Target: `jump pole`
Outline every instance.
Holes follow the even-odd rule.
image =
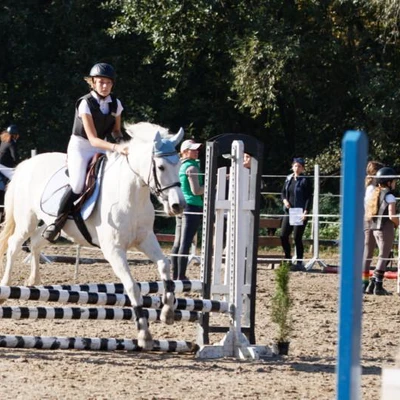
[[[70,349],[100,351],[117,351],[115,350],[139,352],[143,350],[137,345],[137,340],[133,339],[99,338],[75,337],[59,337],[37,336],[3,335],[0,335],[0,347],[11,348],[24,348],[49,350]],[[153,347],[150,351],[162,352],[195,353],[199,346],[191,342],[183,341],[154,340]]]
[[[366,166],[368,144],[366,135],[359,131],[347,131],[342,142],[342,150],[343,156],[342,160],[341,207],[341,259],[339,295],[339,320],[336,382],[337,389],[336,400],[357,400],[361,398],[360,392],[361,370],[360,362],[362,307],[362,288],[361,284],[363,249],[363,207],[359,206],[363,203],[365,170]]]
[[[65,303],[73,303],[105,305],[124,307],[130,307],[131,303],[129,298],[126,294],[112,293],[96,293],[81,291],[76,291],[60,290],[12,286],[0,286],[0,300],[13,299]],[[224,313],[229,313],[231,306],[229,302],[203,299],[176,298],[175,310],[199,311],[205,313],[213,312]],[[144,308],[162,308],[163,304],[162,300],[162,296],[142,296]]]

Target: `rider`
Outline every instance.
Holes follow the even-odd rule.
[[[15,168],[19,161],[17,149],[17,141],[19,138],[19,133],[18,129],[16,125],[10,125],[7,129],[0,134],[1,145],[0,146],[0,160],[1,168],[5,167],[10,168]],[[4,175],[0,168],[0,221],[2,220],[4,203],[5,189],[9,181],[9,179]]]
[[[70,186],[61,199],[57,217],[54,224],[49,225],[43,233],[43,237],[51,242],[55,240],[62,228],[74,203],[79,197],[84,187],[87,165],[91,158],[97,153],[104,153],[108,151],[117,152],[123,155],[128,155],[128,146],[119,143],[122,138],[121,127],[121,115],[123,107],[120,101],[111,92],[116,80],[115,70],[110,64],[102,63],[97,63],[91,69],[88,77],[84,78],[91,89],[89,93],[82,97],[76,102],[74,123],[67,151],[67,160],[70,182]],[[116,143],[111,143],[104,139],[111,134]]]

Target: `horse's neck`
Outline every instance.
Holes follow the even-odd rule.
[[[128,206],[128,207],[133,206],[136,208],[141,206],[150,199],[150,191],[147,185],[148,177],[140,176],[136,168],[139,168],[141,162],[135,162],[136,165],[131,165],[125,157],[120,156],[116,162],[118,163],[118,167],[114,169],[113,175],[109,181],[114,187],[111,191],[113,195],[123,207]]]

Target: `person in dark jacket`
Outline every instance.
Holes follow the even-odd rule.
[[[70,187],[65,193],[61,200],[57,218],[53,224],[49,225],[43,233],[43,237],[53,243],[57,238],[64,224],[73,205],[74,201],[78,199],[84,187],[87,165],[90,159],[97,153],[104,153],[108,151],[117,152],[124,155],[128,155],[128,145],[118,144],[122,137],[121,128],[121,115],[123,108],[121,103],[111,92],[115,82],[116,76],[114,68],[110,64],[98,63],[91,68],[89,76],[85,78],[91,89],[90,93],[78,99],[75,109],[75,118],[67,153],[68,167],[70,182]],[[111,136],[116,143],[104,139]]]
[[[16,125],[10,125],[7,129],[0,134],[0,138],[1,142],[0,147],[0,222],[3,218],[4,202],[5,190],[9,180],[6,175],[2,171],[1,169],[8,168],[15,168],[19,161],[18,151],[17,146],[17,142],[19,138],[19,133],[18,129]]]
[[[378,261],[373,275],[370,279],[369,284],[365,291],[366,294],[383,295],[389,295],[392,294],[383,288],[383,279],[386,268],[395,237],[395,230],[399,225],[399,218],[396,212],[396,199],[393,193],[396,185],[396,171],[390,167],[383,167],[377,172],[376,177],[377,185],[369,199],[366,206],[366,218],[372,231],[379,249]]]
[[[307,224],[307,216],[311,206],[312,190],[312,186],[308,177],[304,176],[305,166],[305,162],[303,158],[294,158],[292,164],[293,173],[287,176],[281,193],[281,197],[284,207],[284,215],[282,220],[280,237],[286,260],[290,262],[292,258],[291,253],[291,246],[289,241],[289,237],[293,231],[294,242],[296,250],[296,264],[290,268],[294,271],[301,271],[305,270],[303,263],[304,249],[302,238]],[[294,212],[300,209],[301,214],[299,220],[292,226],[290,218],[291,208]]]

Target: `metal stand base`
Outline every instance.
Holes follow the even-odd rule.
[[[322,269],[323,273],[326,267],[327,269],[327,264],[326,264],[321,260],[315,259],[317,258],[312,258],[305,266],[306,271],[308,271],[312,270],[315,264],[319,264],[319,265]]]
[[[201,347],[196,354],[196,358],[203,359],[214,359],[226,357],[232,357],[240,359],[257,360],[268,357],[272,357],[274,355],[271,348],[267,346],[257,345],[251,345],[246,337],[243,333],[236,334],[234,331],[229,331],[219,344],[213,345],[206,345]]]

